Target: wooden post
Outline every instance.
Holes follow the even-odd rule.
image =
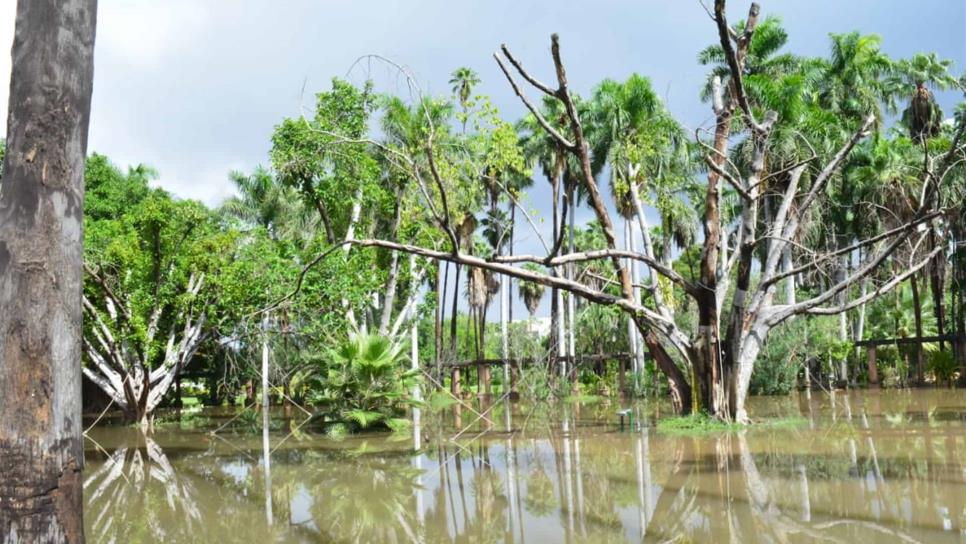
[[[877,359],[876,346],[871,344],[867,349],[868,378],[870,387],[879,388],[879,382],[876,357]]]
[[[451,392],[453,396],[457,397],[461,397],[460,372],[459,367],[453,367],[451,374]]]

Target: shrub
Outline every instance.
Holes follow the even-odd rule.
[[[401,345],[395,344],[388,339],[380,336],[356,334],[349,337],[347,341],[336,349],[331,349],[323,359],[324,366],[317,393],[310,399],[312,403],[320,406],[322,410],[317,416],[323,419],[327,432],[334,435],[370,428],[385,428],[396,430],[407,428],[410,422],[402,417],[407,407],[423,404],[409,397],[410,389],[418,383],[418,371],[404,368]]]
[[[929,355],[928,368],[933,374],[938,385],[944,382],[951,386],[957,367],[952,351],[932,351]]]

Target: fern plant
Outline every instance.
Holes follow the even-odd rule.
[[[407,369],[402,346],[384,337],[373,335],[353,334],[341,345],[327,351],[322,360],[323,367],[316,394],[311,398],[312,403],[322,408],[318,415],[322,418],[327,432],[333,436],[361,430],[377,428],[400,430],[407,428],[410,423],[404,417],[407,408],[423,405],[410,396],[411,389],[418,383],[418,370]]]

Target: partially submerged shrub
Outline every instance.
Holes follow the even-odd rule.
[[[932,351],[929,355],[929,369],[935,377],[937,384],[947,383],[951,386],[952,382],[957,370],[956,362],[951,351],[938,351]]]
[[[337,436],[363,429],[380,428],[400,430],[408,427],[409,423],[404,417],[407,408],[423,404],[410,398],[410,391],[418,382],[418,371],[405,368],[401,345],[395,344],[386,338],[373,335],[354,334],[350,336],[344,344],[328,351],[324,358],[318,393],[311,398],[312,403],[321,407],[320,415],[330,435]]]

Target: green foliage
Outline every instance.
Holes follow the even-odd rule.
[[[379,336],[357,334],[351,336],[338,347],[329,350],[323,358],[317,391],[308,397],[311,403],[319,406],[321,417],[330,434],[338,435],[347,432],[376,428],[386,428],[399,431],[407,426],[407,420],[401,418],[407,407],[423,405],[409,396],[412,388],[419,382],[419,371],[404,368],[403,346]]]
[[[818,360],[824,365],[835,365],[840,361],[848,358],[853,350],[852,343],[839,341],[836,319],[828,317],[812,317],[792,320],[784,323],[770,333],[760,353],[753,372],[750,387],[751,394],[762,395],[778,395],[787,394],[795,386],[797,377],[802,367],[807,361]],[[834,369],[827,366],[826,371],[830,372]]]
[[[952,385],[952,382],[958,370],[958,366],[955,360],[954,355],[951,350],[942,351],[936,350],[929,353],[928,367],[930,371],[934,376],[938,384],[945,383]]]
[[[739,423],[723,421],[702,412],[685,416],[663,418],[658,421],[656,429],[660,432],[673,435],[697,435],[734,432],[747,428]],[[808,420],[799,416],[772,418],[755,422],[754,427],[758,429],[785,429],[807,425]]]
[[[657,424],[657,431],[670,434],[698,434],[734,431],[743,428],[741,424],[727,422],[714,418],[703,412],[693,414],[679,417],[670,417],[660,419]]]

